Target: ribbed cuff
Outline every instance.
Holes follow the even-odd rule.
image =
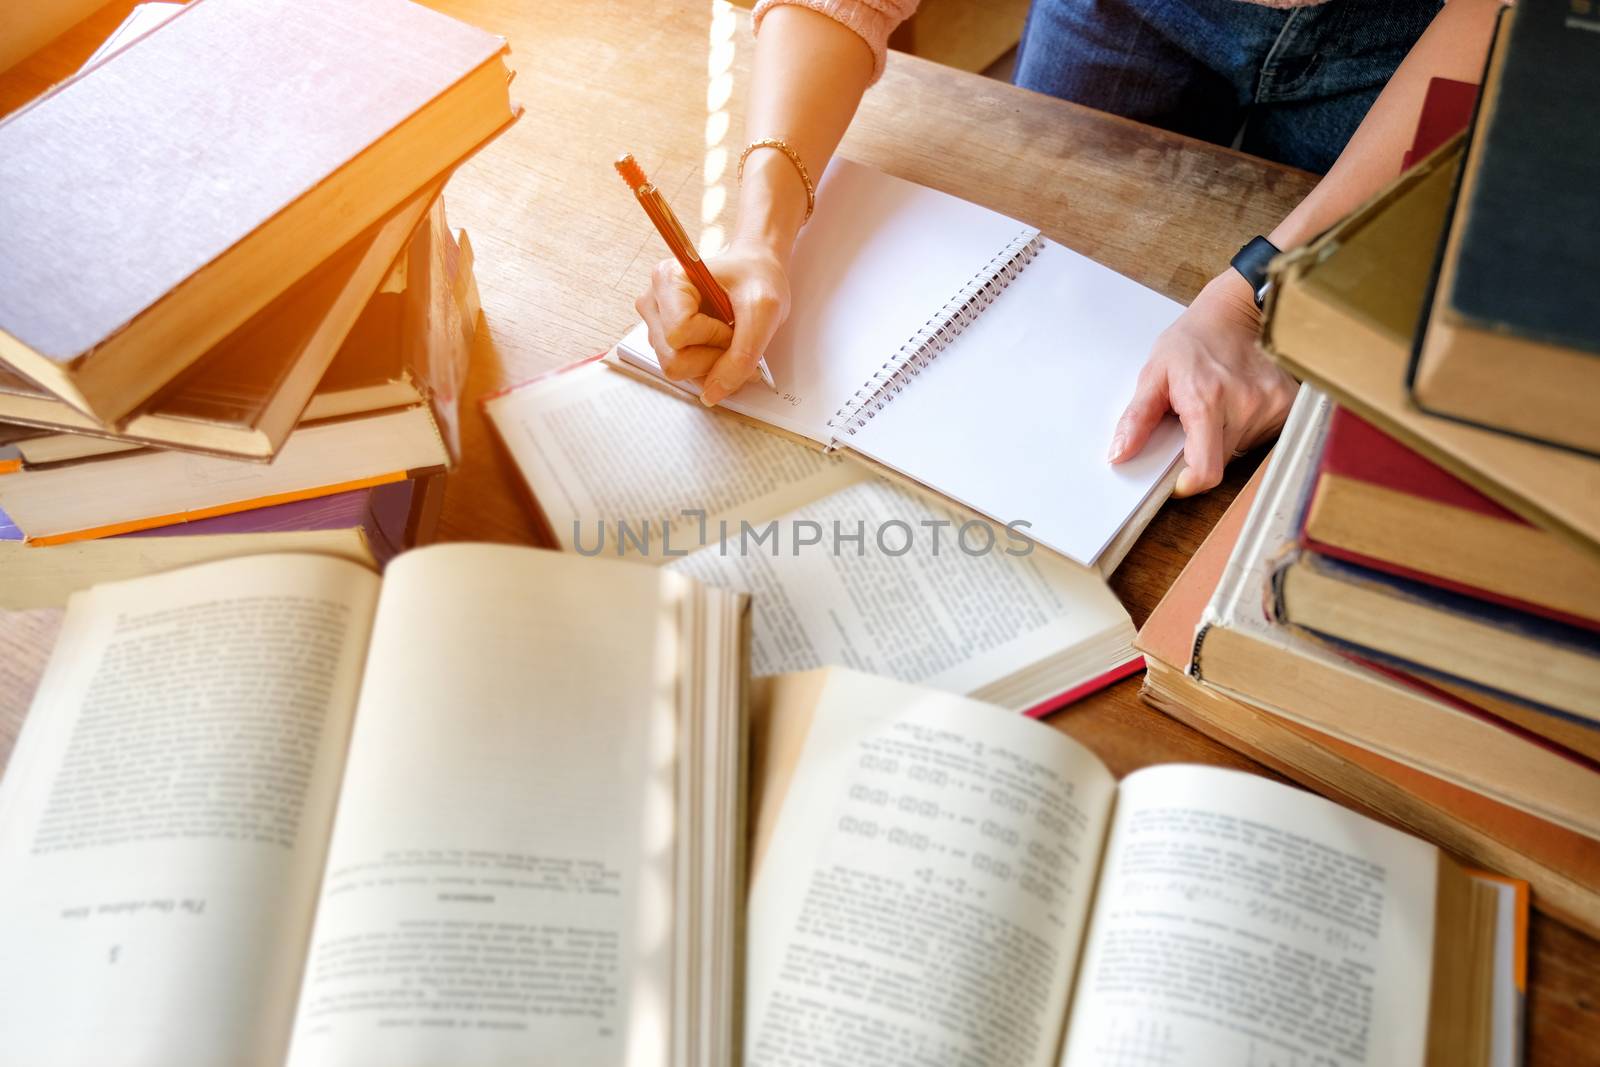
[[[786,5],[803,7],[826,16],[852,30],[866,43],[873,53],[874,67],[869,85],[878,81],[884,70],[888,38],[904,17],[888,13],[871,6],[866,0],[761,0],[755,6],[752,14],[754,31],[758,33],[765,14],[773,8]]]

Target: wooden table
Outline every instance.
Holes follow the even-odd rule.
[[[461,170],[446,192],[451,221],[473,237],[484,315],[466,394],[463,464],[447,487],[440,537],[532,543],[535,531],[472,399],[606,348],[634,322],[632,302],[665,249],[611,171],[610,160],[625,150],[636,154],[694,231],[732,225],[733,162],[743,141],[741,107],[752,47],[746,15],[721,3],[559,0],[426,0],[433,6],[508,37],[513,47],[514,93],[528,109],[520,124]],[[852,158],[1024,219],[1055,239],[1178,300],[1187,301],[1245,239],[1268,230],[1313,184],[1312,176],[898,54],[871,92],[841,150]],[[1536,1066],[1600,1062],[1600,944],[1540,915],[1532,924],[1528,1063]],[[1051,724],[1085,742],[1119,775],[1156,762],[1191,761],[1270,772],[1145,705],[1130,679],[1051,718]],[[1258,461],[1255,455],[1235,463],[1223,485],[1200,499],[1168,503],[1112,580],[1137,623],[1142,622]],[[72,71],[123,18],[133,0],[118,0],[0,80],[0,113],[8,112]]]

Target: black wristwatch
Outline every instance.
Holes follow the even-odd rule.
[[[1265,237],[1258,235],[1241,247],[1231,260],[1231,265],[1250,285],[1257,307],[1261,308],[1264,304],[1270,285],[1267,269],[1268,263],[1276,256],[1280,254],[1280,250]]]

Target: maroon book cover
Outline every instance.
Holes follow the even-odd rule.
[[[1521,526],[1531,525],[1445,470],[1342,407],[1334,407],[1311,493],[1326,475],[1337,476],[1385,488],[1444,507],[1473,512]],[[1309,507],[1300,519],[1300,542],[1306,547],[1324,555],[1490,602],[1592,630],[1600,630],[1600,617],[1582,616],[1536,604],[1324,542],[1313,536],[1308,528]]]
[[[1475,512],[1521,525],[1528,525],[1526,521],[1442,468],[1342,407],[1336,407],[1331,418],[1317,476],[1334,474],[1391,489],[1447,506]]]
[[[1443,78],[1432,78],[1426,92],[1413,142],[1402,159],[1402,170],[1407,169],[1433,152],[1456,134],[1466,129],[1471,121],[1479,89],[1479,85]]]

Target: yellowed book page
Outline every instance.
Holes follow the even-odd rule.
[[[672,990],[669,927],[672,911],[676,646],[668,637],[685,582],[649,568],[505,546],[443,545],[403,554],[386,573],[289,1061],[294,1067],[445,1064],[600,1065],[664,1063]]]
[[[751,669],[756,676],[839,665],[962,694],[973,694],[1077,646],[1094,644],[1103,654],[1088,657],[1082,672],[1091,677],[1130,657],[1131,621],[1101,577],[989,524],[883,480],[875,479],[848,486],[757,529],[730,531],[728,540],[668,565],[705,583],[754,593]],[[1033,703],[1068,687],[1073,680],[1060,675],[1058,685],[1033,694]]]
[[[750,1064],[857,1063],[894,1067],[942,1063],[1049,1064],[1056,1052],[1115,787],[1113,777],[1088,750],[1051,729],[988,705],[859,673],[830,671],[752,888],[748,942],[746,1062]]]
[[[486,408],[562,548],[599,556],[644,556],[660,562],[714,541],[724,524],[738,531],[741,521],[759,525],[865,476],[860,467],[707,411],[608,367],[588,364],[488,401]]]
[[[772,836],[814,717],[819,696],[832,672],[825,669],[755,679],[749,689],[750,739],[749,766],[750,794],[748,812],[749,865],[752,876],[760,869],[765,854],[772,845]]]
[[[0,793],[0,1003],[4,1005],[4,1058],[17,1064],[227,1067],[282,1064],[378,586],[376,575],[347,561],[307,555],[251,557],[98,587],[74,598]]]
[[[1122,781],[1067,1032],[1063,1067],[1157,1062],[1178,1067],[1238,1067],[1243,1064],[1320,1064],[1329,1067],[1421,1067],[1425,1058],[1439,854],[1434,847],[1303,791],[1242,772],[1175,764],[1138,771]]]
[[[0,612],[0,773],[4,772],[58,635],[64,612],[58,607],[32,610]]]

